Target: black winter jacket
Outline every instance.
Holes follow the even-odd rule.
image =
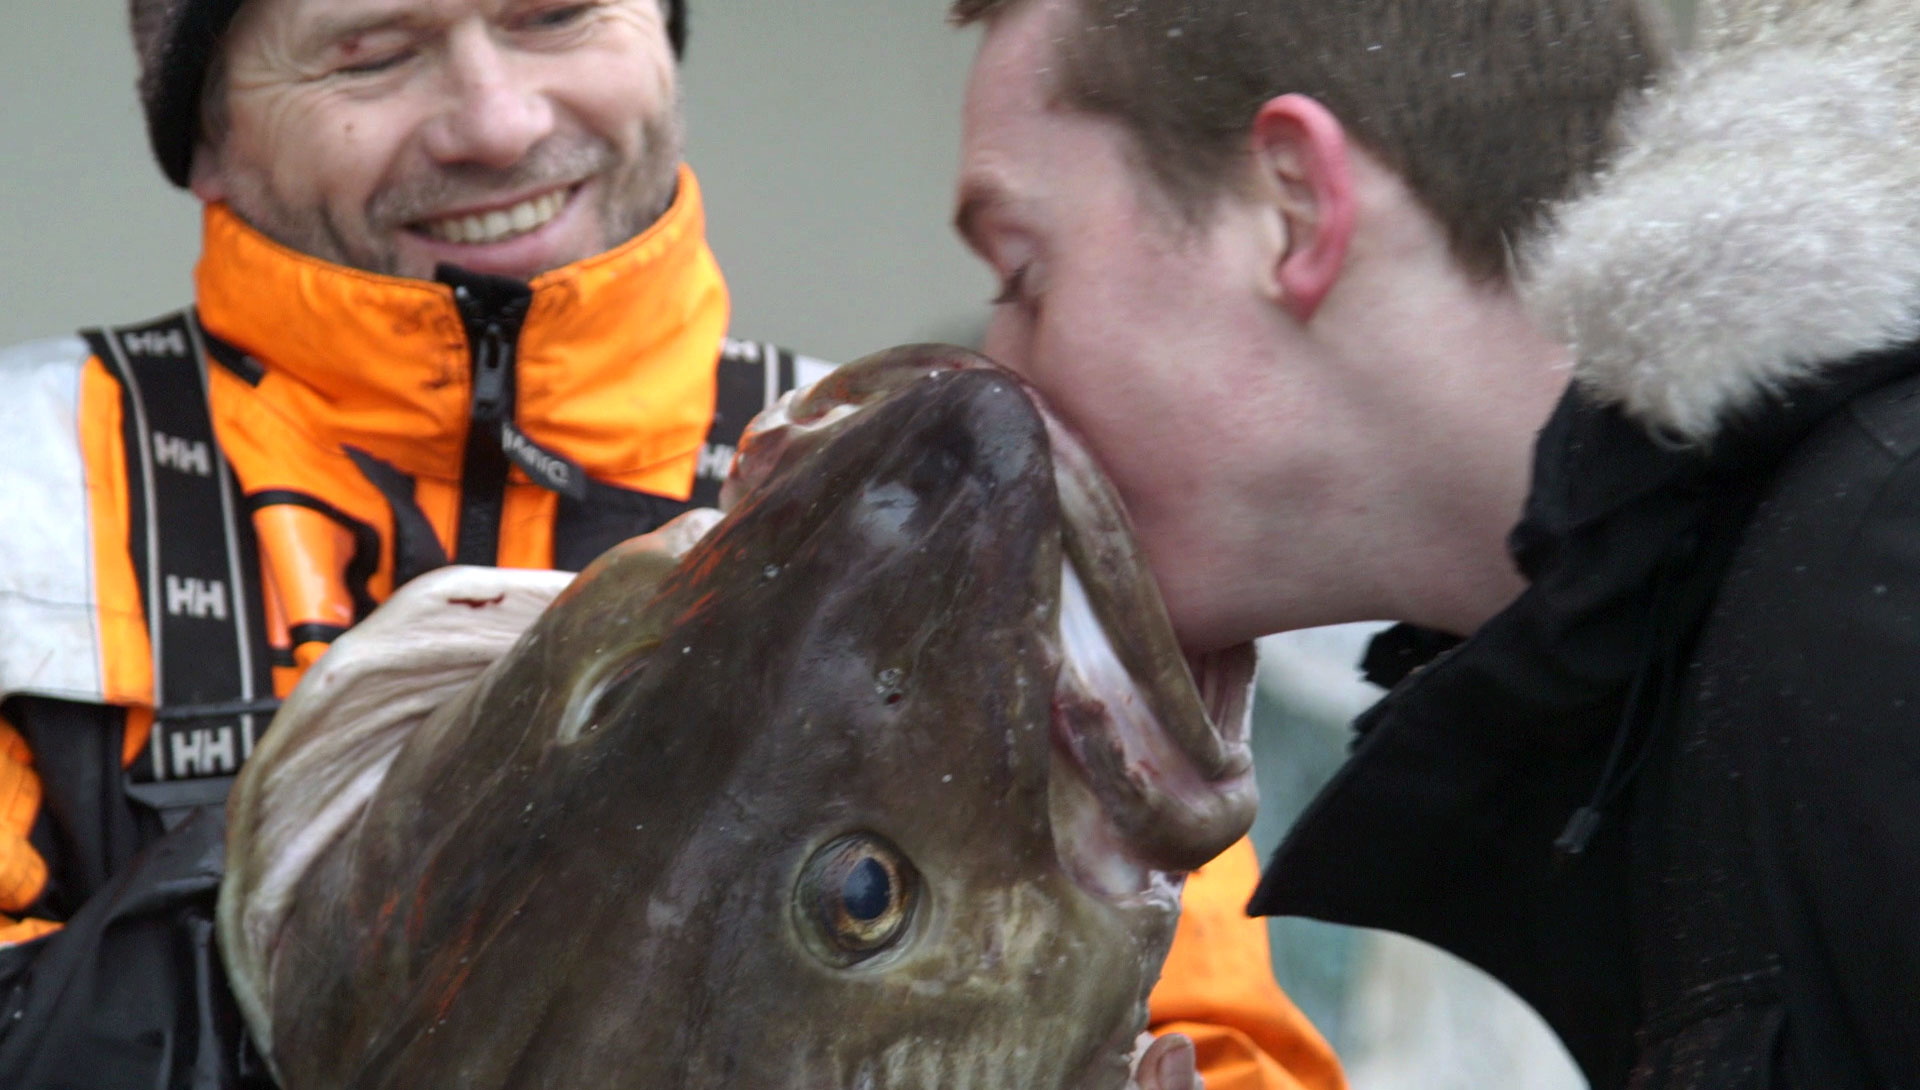
[[[1597,1088],[1862,1090],[1920,1085],[1920,345],[1837,368],[1837,378],[1798,390],[1699,449],[1664,447],[1618,413],[1570,394],[1542,436],[1528,513],[1512,540],[1531,589],[1468,641],[1415,671],[1362,720],[1355,755],[1274,855],[1252,909],[1397,930],[1438,944],[1484,967],[1541,1010]],[[1401,629],[1378,641],[1368,664],[1377,674],[1406,673],[1419,642]]]
[[[1540,436],[1529,503],[1509,545],[1529,588],[1468,640],[1415,669],[1423,641],[1400,629],[1375,645],[1371,668],[1409,676],[1364,720],[1354,756],[1274,856],[1254,907],[1403,931],[1452,950],[1495,974],[1541,1011],[1600,1090],[1885,1090],[1920,1086],[1920,236],[1920,6],[1891,0],[1705,4],[1694,50],[1622,116],[1620,150],[1521,250],[1520,290],[1536,318],[1573,350],[1571,389]]]

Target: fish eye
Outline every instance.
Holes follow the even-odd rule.
[[[613,663],[599,679],[586,686],[582,695],[576,698],[562,719],[555,739],[563,744],[578,742],[594,735],[613,720],[621,703],[629,694],[631,687],[646,676],[656,642],[650,642],[624,661]]]
[[[796,921],[811,947],[830,964],[843,968],[863,962],[895,945],[908,929],[919,894],[919,877],[905,857],[887,841],[869,834],[855,834],[839,838],[818,849],[802,869],[794,903]]]

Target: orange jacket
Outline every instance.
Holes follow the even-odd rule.
[[[677,201],[653,228],[613,251],[535,278],[528,297],[484,313],[463,287],[349,271],[275,245],[220,206],[208,208],[197,285],[198,321],[207,339],[206,397],[215,439],[244,496],[259,563],[258,603],[275,692],[283,697],[335,639],[421,566],[456,561],[531,568],[577,567],[586,556],[697,501],[724,465],[721,424],[736,435],[746,419],[716,419],[727,360],[756,350],[724,343],[729,297],[706,243],[699,185],[685,171]],[[1211,1090],[1341,1086],[1327,1047],[1279,992],[1268,971],[1264,925],[1240,915],[1254,880],[1250,848],[1243,846],[1190,880],[1187,911],[1152,1009],[1156,1024],[1195,1036]],[[92,688],[0,678],[8,689],[129,708],[121,758],[127,768],[166,757],[152,728],[156,669],[130,510],[125,391],[115,369],[97,355],[77,360],[73,413],[91,556],[84,557],[93,639]],[[0,913],[0,944],[30,940],[60,926],[34,914],[50,876],[28,836],[43,819],[43,786],[22,733],[0,719]],[[538,449],[568,458],[592,482],[593,494],[571,499],[537,483],[474,424],[482,341],[496,337],[512,351],[508,420]],[[767,393],[809,376],[791,357],[761,353]]]
[[[1259,862],[1251,842],[1244,838],[1219,857],[1189,876],[1182,899],[1182,913],[1160,982],[1149,998],[1151,1029],[1157,1033],[1180,1032],[1194,1039],[1199,1068],[1209,1090],[1345,1090],[1345,1076],[1329,1045],[1281,989],[1272,976],[1266,919],[1248,917],[1244,911],[1260,876]]]

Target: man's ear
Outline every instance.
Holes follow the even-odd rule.
[[[189,189],[201,202],[211,204],[226,200],[230,195],[225,174],[221,167],[220,154],[217,148],[203,139],[196,142],[189,170]]]
[[[1301,322],[1309,321],[1337,280],[1347,257],[1355,220],[1355,199],[1347,134],[1338,119],[1316,100],[1298,93],[1272,98],[1261,107],[1252,126],[1252,145],[1256,168],[1264,174],[1284,221],[1286,245],[1273,274],[1284,305]]]

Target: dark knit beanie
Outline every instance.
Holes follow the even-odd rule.
[[[151,144],[164,173],[176,186],[186,187],[199,126],[201,92],[221,38],[243,0],[130,0],[131,24],[140,72],[138,89],[146,115]],[[676,56],[684,50],[686,38],[685,0],[667,0],[668,31]]]

